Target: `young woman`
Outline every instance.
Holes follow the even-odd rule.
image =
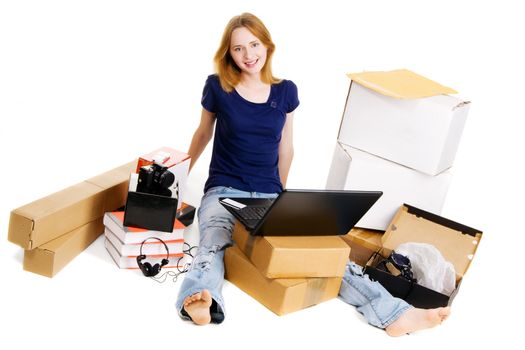
[[[224,320],[225,310],[221,291],[224,278],[224,249],[232,245],[231,234],[235,219],[219,204],[218,197],[238,197],[275,198],[285,186],[293,155],[292,132],[294,111],[299,105],[297,87],[292,81],[274,78],[271,68],[271,60],[275,47],[268,31],[262,22],[252,14],[245,13],[231,19],[226,27],[219,47],[214,58],[217,74],[209,76],[205,84],[201,103],[203,108],[200,123],[194,134],[188,153],[192,158],[191,169],[215,132],[212,156],[209,173],[200,207],[198,211],[200,238],[199,249],[181,287],[176,305],[181,317],[197,324],[220,323]],[[349,262],[339,296],[346,302],[356,306],[372,325],[386,329],[387,333],[394,336],[440,324],[449,315],[449,308],[426,310],[413,308],[402,300],[392,297],[379,283],[370,281],[367,276],[363,276],[360,267]]]

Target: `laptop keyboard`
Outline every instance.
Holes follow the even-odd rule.
[[[252,207],[248,206],[241,209],[237,212],[241,217],[247,220],[261,220],[264,215],[268,208],[269,207]]]

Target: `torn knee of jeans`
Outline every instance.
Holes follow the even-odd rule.
[[[218,245],[214,245],[211,247],[203,247],[199,248],[199,252],[195,257],[192,263],[193,266],[199,269],[204,270],[209,270],[210,268],[211,263],[216,253],[220,250],[220,246]]]
[[[232,215],[230,218],[229,216],[225,217],[224,215],[212,215],[208,220],[208,227],[218,227],[230,230],[231,231],[232,230],[235,223]]]

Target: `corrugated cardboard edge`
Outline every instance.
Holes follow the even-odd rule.
[[[53,240],[32,250],[25,250],[23,266],[24,270],[50,277],[55,275],[72,260],[85,249],[103,232],[104,228],[102,221],[102,217],[97,219]]]
[[[34,221],[31,219],[26,217],[15,209],[10,214],[9,226],[8,231],[8,240],[13,243],[17,244],[25,249],[32,249],[31,238],[31,234],[34,228]]]
[[[406,204],[404,204],[398,211],[382,238],[383,254],[387,255],[400,244],[406,242],[416,242],[432,244],[440,251],[446,260],[451,262],[454,266],[456,274],[456,280],[459,282],[467,271],[478,247],[482,236],[482,232],[478,230]],[[408,226],[406,219],[412,219]]]
[[[400,69],[391,71],[373,71],[347,74],[347,76],[357,83],[386,96],[401,99],[415,99],[447,94],[458,94],[455,90],[440,84],[406,69]]]

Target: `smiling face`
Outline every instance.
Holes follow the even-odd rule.
[[[241,70],[242,74],[259,75],[266,62],[267,54],[267,49],[260,40],[245,27],[240,27],[233,30],[231,36],[229,53],[239,69]]]

